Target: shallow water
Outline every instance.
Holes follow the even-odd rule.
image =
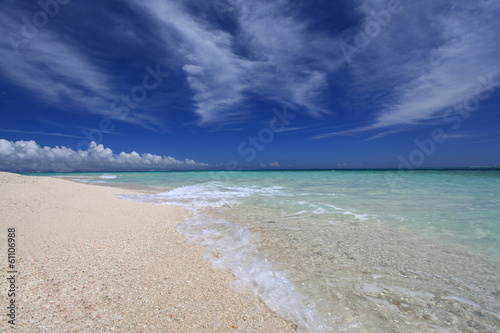
[[[458,170],[403,172],[389,171],[160,172],[128,173],[94,173],[65,175],[84,182],[157,188],[158,194],[122,195],[124,199],[161,204],[173,204],[193,209],[195,215],[177,227],[188,239],[206,247],[205,256],[214,266],[229,270],[237,277],[234,288],[256,293],[273,310],[296,323],[300,331],[321,332],[360,331],[430,331],[497,332],[500,325],[500,171]]]

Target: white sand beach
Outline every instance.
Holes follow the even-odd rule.
[[[20,332],[92,332],[105,331],[128,332],[291,332],[296,330],[293,324],[277,316],[255,297],[235,292],[228,284],[234,279],[230,273],[212,268],[202,257],[203,249],[185,241],[173,228],[191,214],[189,210],[173,206],[136,203],[117,198],[115,194],[133,193],[126,190],[81,184],[54,178],[25,176],[9,173],[0,173],[0,212],[1,220],[0,247],[4,277],[7,273],[7,228],[16,229],[16,330]],[[4,310],[8,301],[6,281],[0,290]],[[0,331],[10,331],[5,314],[0,325]]]

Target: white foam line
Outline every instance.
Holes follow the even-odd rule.
[[[283,215],[283,217],[287,217],[300,215],[308,212],[304,210],[294,213],[285,215]]]
[[[98,177],[101,179],[114,179],[118,177],[115,175],[103,175]]]
[[[300,332],[325,332],[329,330],[319,317],[314,309],[314,303],[309,303],[296,288],[285,272],[276,271],[268,261],[260,258],[257,248],[254,244],[252,235],[247,227],[226,221],[211,219],[208,215],[198,214],[198,209],[209,206],[218,208],[227,203],[238,203],[240,198],[245,198],[254,195],[279,194],[275,192],[280,189],[276,187],[266,188],[232,188],[224,187],[214,183],[206,183],[198,185],[179,187],[167,192],[153,195],[119,195],[120,198],[141,202],[152,202],[158,204],[172,204],[192,209],[195,214],[176,227],[177,231],[193,242],[205,247],[204,257],[215,267],[230,271],[235,277],[234,286],[241,287],[254,293],[271,309],[279,315],[292,321],[297,325]],[[290,216],[297,216],[308,211],[299,211]]]
[[[346,211],[346,210],[335,206],[330,204],[325,204],[325,205],[333,208],[340,211]]]
[[[361,221],[364,221],[369,219],[368,214],[356,214],[352,212],[348,211],[346,211],[342,214],[348,215],[352,215],[357,219]]]
[[[214,220],[205,215],[199,214],[187,219],[183,224],[177,226],[178,231],[192,241],[205,247],[204,257],[216,268],[228,270],[236,277],[236,281],[232,282],[233,287],[249,290],[258,296],[268,307],[279,315],[294,322],[298,326],[299,332],[323,332],[329,330],[318,317],[314,308],[314,304],[308,304],[301,294],[295,290],[294,283],[288,279],[286,272],[276,271],[270,263],[259,258],[257,249],[252,240],[253,236],[247,227],[222,220]]]

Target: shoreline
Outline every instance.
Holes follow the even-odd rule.
[[[191,211],[179,207],[133,202],[117,198],[115,194],[132,194],[137,192],[128,190],[67,181],[53,177],[35,177],[1,172],[0,179],[2,230],[0,237],[0,251],[7,254],[7,228],[16,227],[17,284],[16,299],[16,328],[27,331],[41,330],[90,331],[108,330],[125,331],[169,331],[182,332],[203,331],[208,332],[249,330],[254,331],[295,332],[295,324],[279,317],[254,296],[238,293],[228,285],[235,278],[228,272],[213,268],[202,258],[203,248],[186,242],[184,237],[175,231],[175,226],[191,215]],[[1,287],[2,303],[8,303],[7,288]],[[4,316],[0,328],[7,330],[7,316]]]

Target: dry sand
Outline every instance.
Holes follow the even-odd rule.
[[[253,296],[238,293],[230,288],[229,284],[234,278],[230,273],[212,268],[202,257],[202,248],[186,242],[175,230],[174,226],[192,213],[180,207],[129,202],[118,198],[114,194],[133,193],[126,190],[81,184],[53,178],[23,176],[0,172],[0,247],[3,271],[0,293],[2,301],[1,331],[10,331],[5,310],[9,299],[7,295],[7,227],[16,227],[17,264],[16,299],[17,309],[16,332],[96,332],[100,331],[133,332],[291,332],[295,330],[293,324],[279,317]]]

